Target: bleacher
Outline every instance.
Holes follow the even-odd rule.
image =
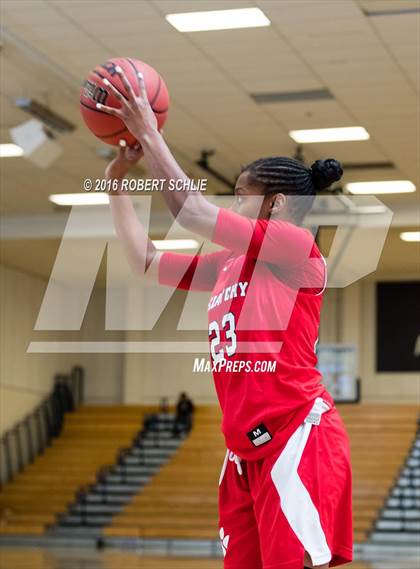
[[[114,515],[120,512],[124,505],[131,501],[133,495],[139,493],[145,485],[149,484],[151,479],[177,451],[185,436],[184,432],[174,432],[175,422],[174,414],[168,412],[164,413],[153,413],[144,424],[133,440],[131,446],[125,448],[119,454],[116,461],[101,472],[96,483],[92,485],[72,503],[65,514],[60,515],[58,522],[51,534],[55,536],[80,537],[100,537],[102,527],[110,524]]]
[[[220,411],[215,407],[202,407],[197,409],[194,431],[175,457],[168,463],[145,489],[113,519],[112,525],[103,531],[107,538],[148,538],[217,539],[217,495],[218,481],[225,450],[220,430]],[[360,542],[366,540],[400,469],[415,437],[418,407],[414,406],[382,405],[341,405],[339,409],[350,435],[354,478],[354,505],[355,539]]]
[[[65,511],[79,490],[95,482],[97,470],[114,462],[118,450],[131,444],[132,439],[141,427],[145,413],[151,412],[152,407],[122,406],[82,406],[72,413],[67,413],[62,433],[43,454],[39,456],[10,482],[4,485],[0,494],[0,511],[2,515],[2,522],[0,526],[0,535],[43,535],[48,527],[56,522],[57,515]]]
[[[396,405],[342,405],[339,409],[348,430],[351,442],[353,473],[354,519],[355,541],[365,541],[373,530],[374,524],[399,473],[415,437],[419,410],[418,406]]]
[[[394,485],[375,525],[371,538],[371,542],[380,544],[392,542],[412,545],[418,548],[420,531],[420,427],[416,438],[399,476]]]
[[[156,475],[152,482],[126,506],[120,514],[114,517],[112,525],[104,530],[104,535],[112,537],[130,537],[210,539],[217,537],[217,489],[221,466],[226,452],[220,430],[220,412],[218,407],[197,407],[194,428],[190,436],[170,462]]]
[[[82,406],[73,413],[67,414],[63,432],[46,451],[0,491],[0,511],[8,515],[1,518],[0,535],[43,535],[49,527],[57,524],[58,516],[66,512],[80,489],[95,484],[98,469],[114,464],[119,449],[129,446],[142,425],[145,414],[154,411],[151,407],[129,406]],[[194,430],[169,461],[112,519],[112,524],[102,530],[104,540],[142,538],[217,540],[218,515],[217,493],[220,470],[225,454],[224,442],[220,432],[220,411],[216,406],[197,407]],[[351,441],[354,478],[354,503],[355,539],[360,542],[367,539],[406,459],[415,437],[418,411],[417,406],[379,405],[341,405],[339,409],[348,429]]]

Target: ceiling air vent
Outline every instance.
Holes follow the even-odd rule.
[[[420,7],[414,7],[412,8],[401,8],[397,9],[377,10],[373,10],[363,9],[364,14],[369,17],[384,16],[404,15],[407,14],[420,13]]]
[[[334,99],[333,94],[327,89],[318,89],[316,90],[293,91],[285,92],[274,92],[252,93],[249,95],[259,104],[273,103],[282,102],[297,102],[304,101],[325,100]]]
[[[342,166],[345,171],[352,170],[370,170],[375,169],[373,170],[386,169],[395,169],[395,164],[389,161],[383,161],[381,162],[371,162],[349,163],[343,163]]]

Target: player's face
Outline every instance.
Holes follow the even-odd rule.
[[[261,184],[254,182],[248,171],[243,171],[237,179],[234,192],[236,197],[235,203],[233,207],[234,211],[245,217],[265,219],[269,219],[271,212],[271,208],[273,200],[273,195],[265,195],[264,188]]]

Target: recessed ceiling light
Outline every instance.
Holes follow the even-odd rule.
[[[329,128],[302,130],[294,130],[289,132],[289,136],[297,143],[314,143],[331,142],[348,141],[367,140],[371,137],[364,127],[356,126],[358,127]]]
[[[346,184],[345,188],[351,193],[356,195],[371,194],[386,194],[409,193],[414,192],[416,189],[415,185],[409,180],[391,180],[389,181],[356,182]]]
[[[271,22],[259,8],[245,8],[241,9],[218,10],[182,13],[169,14],[165,16],[167,21],[180,32],[189,32],[219,30],[260,27],[265,26],[269,26]]]
[[[19,146],[15,144],[11,143],[3,143],[1,144],[0,145],[0,158],[11,157],[16,157],[23,156],[24,153],[22,148]]]
[[[408,242],[420,242],[420,231],[410,231],[406,232],[401,232],[400,237],[403,241]]]
[[[170,239],[166,240],[153,240],[153,243],[157,249],[162,250],[189,249],[198,249],[199,244],[196,240],[190,239]]]
[[[78,193],[56,194],[49,195],[49,200],[57,205],[64,206],[73,206],[104,205],[109,203],[109,198],[107,193],[101,192],[94,192],[90,193],[86,192],[84,193],[80,192]]]

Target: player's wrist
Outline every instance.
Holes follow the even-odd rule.
[[[106,179],[112,181],[111,188],[110,193],[109,191],[109,196],[116,196],[127,195],[127,192],[122,190],[124,177],[110,177]]]
[[[121,163],[117,157],[110,163],[105,170],[105,176],[106,180],[117,180],[121,182],[126,176],[129,170],[129,166]]]
[[[156,128],[151,127],[138,133],[136,137],[140,144],[143,149],[148,148],[152,148],[154,146],[161,136],[160,132]]]

